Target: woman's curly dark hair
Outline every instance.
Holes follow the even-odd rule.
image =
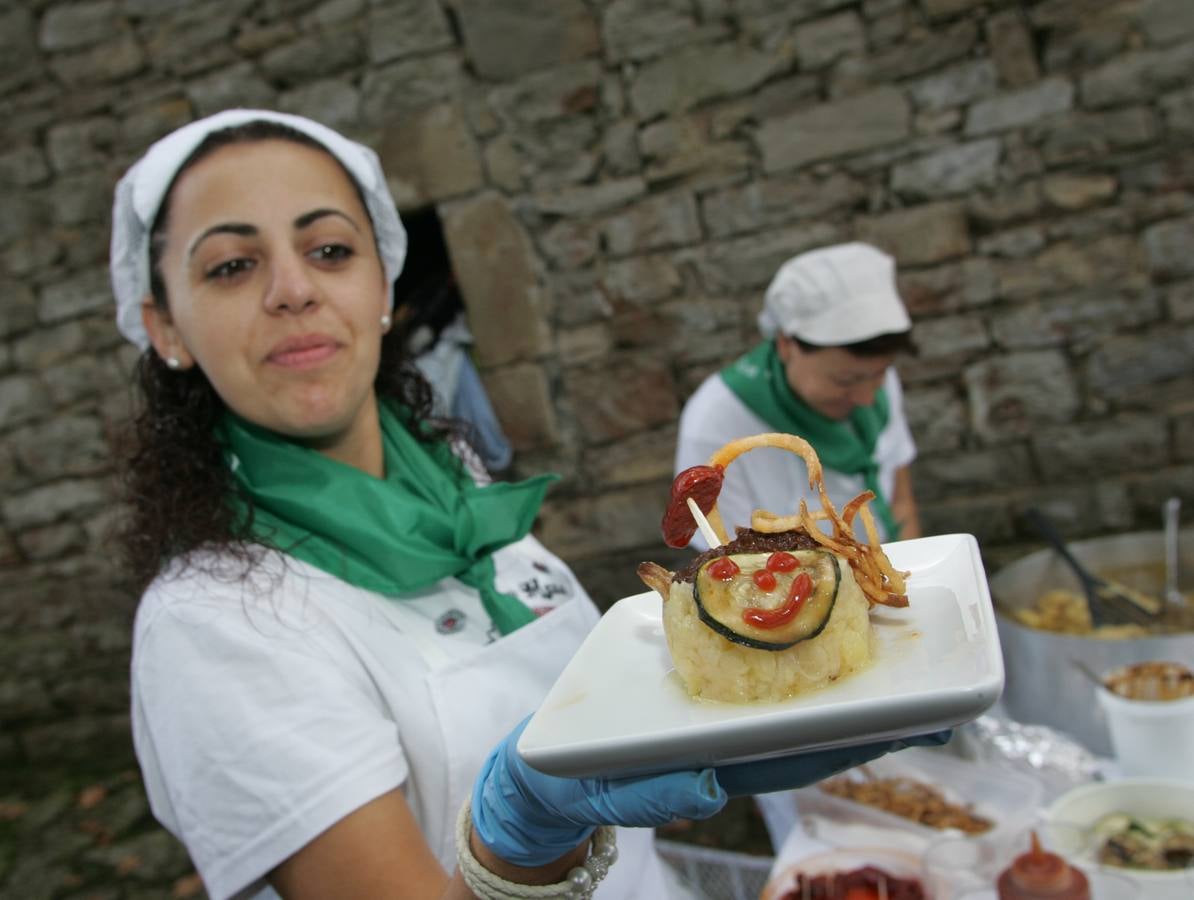
[[[198,366],[184,371],[171,370],[150,347],[138,359],[134,381],[142,402],[118,446],[125,497],[130,509],[119,534],[127,573],[141,590],[159,573],[165,563],[203,547],[219,547],[222,553],[242,562],[246,573],[260,549],[251,539],[252,509],[251,500],[240,491],[215,436],[215,427],[227,408]],[[378,396],[398,403],[415,436],[429,441],[452,433],[451,424],[432,418],[432,390],[406,356],[404,335],[397,328],[383,336],[379,368],[374,384]],[[181,165],[175,179],[199,160],[226,144],[282,138],[326,151],[323,146],[295,130],[271,122],[256,122],[212,134]],[[150,255],[151,291],[156,306],[169,308],[160,268],[161,249],[168,220],[172,184],[151,229]],[[228,499],[239,493],[250,514],[240,519]],[[358,183],[344,169],[366,208]]]

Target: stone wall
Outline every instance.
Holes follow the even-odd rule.
[[[921,456],[915,478],[928,530],[977,533],[991,562],[1008,557],[1031,539],[1018,514],[1037,501],[1074,537],[1157,525],[1161,499],[1176,491],[1194,506],[1194,10],[1188,0],[218,0],[27,0],[0,4],[0,177],[5,199],[0,224],[0,579],[0,768],[128,765],[126,665],[133,598],[114,574],[108,529],[115,517],[107,436],[128,408],[127,374],[133,357],[114,331],[105,265],[113,182],[150,140],[191,119],[232,105],[265,105],[311,115],[378,148],[402,209],[437,208],[477,339],[477,355],[493,400],[518,449],[517,472],[562,472],[541,522],[542,539],[573,563],[601,603],[638,589],[633,564],[662,554],[657,527],[669,481],[677,411],[696,383],[755,341],[754,316],[769,276],[792,253],[829,242],[863,237],[896,254],[922,353],[901,367]]]

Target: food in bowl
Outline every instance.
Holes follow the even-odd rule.
[[[1102,864],[1134,869],[1155,870],[1185,869],[1194,866],[1194,821],[1184,819],[1139,817],[1123,813],[1113,813],[1102,818],[1094,825],[1093,834],[1097,843],[1097,857]]]
[[[712,548],[675,573],[651,561],[640,564],[638,574],[664,601],[662,621],[673,664],[691,697],[732,702],[772,701],[821,688],[868,665],[872,655],[869,612],[872,605],[908,606],[903,573],[894,570],[881,547],[867,504],[875,495],[867,490],[837,511],[823,488],[820,462],[810,445],[792,434],[761,434],[728,443],[712,456],[708,465],[689,468],[676,477],[662,527],[665,543],[673,547],[686,547],[705,516]],[[757,447],[778,447],[801,455],[808,467],[810,486],[819,492],[822,510],[812,514],[802,500],[798,514],[783,516],[756,509],[749,528],[738,528],[732,541],[727,536],[716,506],[725,468],[741,454]],[[854,517],[861,518],[868,536],[865,544],[855,536]],[[817,523],[825,519],[832,524],[832,534],[825,534]]]
[[[1007,610],[1011,617],[1021,624],[1035,629],[1064,634],[1081,635],[1105,639],[1126,639],[1142,637],[1150,633],[1149,628],[1136,624],[1109,624],[1094,628],[1089,607],[1085,597],[1078,593],[1067,589],[1053,589],[1041,594],[1033,606]]]
[[[968,834],[980,834],[991,830],[995,823],[964,805],[950,802],[940,790],[933,786],[909,777],[873,777],[864,765],[855,769],[861,777],[845,775],[820,782],[819,789],[829,794],[873,807],[931,828],[943,830],[955,829]]]
[[[924,888],[918,879],[895,876],[876,866],[869,865],[846,872],[825,873],[812,875],[797,874],[795,884],[785,893],[778,896],[775,900],[927,900]]]
[[[1151,701],[1172,701],[1194,696],[1194,672],[1181,663],[1162,661],[1146,661],[1116,668],[1104,676],[1103,683],[1111,692],[1130,700]]]

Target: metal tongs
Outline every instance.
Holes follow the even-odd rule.
[[[1135,624],[1147,626],[1154,623],[1154,617],[1162,611],[1162,605],[1158,599],[1109,579],[1094,574],[1074,557],[1068,546],[1051,521],[1039,509],[1029,508],[1025,513],[1025,518],[1067,563],[1078,577],[1084,591],[1090,611],[1093,628],[1109,624]]]

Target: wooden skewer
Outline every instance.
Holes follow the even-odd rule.
[[[692,497],[688,497],[686,502],[700,531],[708,544],[710,549],[721,546],[721,541],[711,525],[695,501]]]

